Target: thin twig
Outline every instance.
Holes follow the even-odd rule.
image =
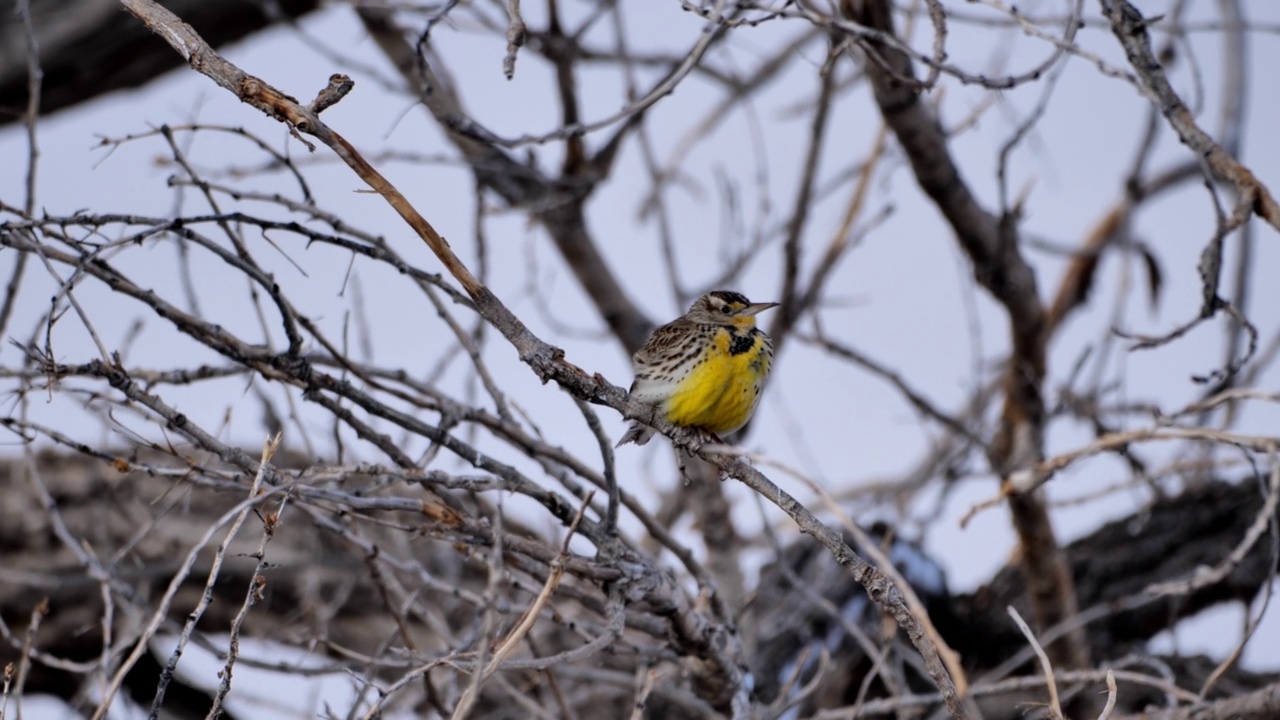
[[[470,685],[459,700],[452,715],[454,720],[461,720],[467,717],[478,698],[484,679],[493,674],[514,651],[536,622],[543,608],[550,599],[563,576],[565,568],[564,561],[569,555],[569,544],[594,494],[590,493],[580,507],[565,536],[560,554],[551,564],[551,570],[542,589],[521,618],[514,629],[495,646],[492,657],[484,667],[475,670],[479,680]]]
[[[252,556],[257,562],[251,577],[243,603],[232,620],[226,661],[221,672],[219,686],[205,720],[215,720],[222,712],[222,707],[231,688],[233,670],[239,654],[239,637],[243,622],[250,608],[263,599],[267,581],[263,571],[269,566],[265,559],[266,546],[275,535],[289,495],[284,495],[274,512],[268,512],[263,518],[263,536],[256,551]],[[279,433],[265,441],[259,462],[264,470],[272,460],[279,448],[282,435]],[[248,513],[247,507],[229,531],[227,542],[219,548],[219,554],[215,556],[214,567],[207,585],[207,592],[211,591],[221,552],[229,542]],[[255,476],[249,491],[250,497],[261,493],[264,474],[261,470]],[[160,706],[158,698],[153,704],[152,713],[158,712]],[[198,614],[193,612],[190,622],[198,621]]]
[[[1062,720],[1063,716],[1058,697],[1057,685],[1052,666],[1048,657],[1030,628],[1013,606],[1007,606],[1007,611],[1034,650],[1040,662],[1042,672],[1049,695],[1049,711],[1051,720]],[[1112,671],[1108,670],[1109,676]]]
[[[1109,720],[1116,704],[1117,698],[1117,688],[1114,671],[1108,667],[1106,677],[1107,695],[1107,699],[1103,709],[1099,716],[1098,720]]]

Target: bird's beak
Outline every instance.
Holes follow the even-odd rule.
[[[737,314],[741,316],[753,316],[759,313],[777,306],[781,303],[775,302],[765,302],[761,303],[753,303],[739,310]]]

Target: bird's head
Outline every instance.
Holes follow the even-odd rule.
[[[774,302],[753,303],[740,293],[723,290],[717,290],[706,294],[697,299],[690,308],[686,316],[689,320],[701,324],[710,324],[749,329],[755,327],[755,315],[779,304]]]

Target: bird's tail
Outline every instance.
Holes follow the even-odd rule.
[[[645,445],[655,433],[654,429],[638,421],[633,421],[626,432],[614,447],[619,447],[625,444],[633,442],[638,445]]]

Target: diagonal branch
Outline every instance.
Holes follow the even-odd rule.
[[[388,9],[361,6],[356,10],[364,26],[444,131],[446,136],[471,167],[481,185],[494,192],[510,206],[530,208],[534,218],[543,225],[573,273],[606,322],[610,330],[630,354],[643,344],[653,324],[630,299],[600,252],[587,226],[583,202],[593,187],[594,179],[572,178],[562,181],[546,177],[533,166],[520,163],[500,148],[484,140],[488,134],[465,114],[460,98],[451,84],[419,57]]]
[[[1230,186],[1236,191],[1238,207],[1244,208],[1263,219],[1274,228],[1280,231],[1280,207],[1267,188],[1251,171],[1214,140],[1196,123],[1194,115],[1173,88],[1153,51],[1147,30],[1148,20],[1127,0],[1100,0],[1101,7],[1138,77],[1145,94],[1159,109],[1181,140],[1204,164],[1214,179]]]

